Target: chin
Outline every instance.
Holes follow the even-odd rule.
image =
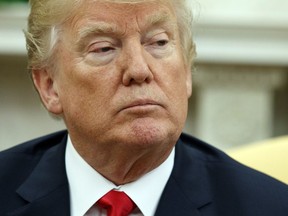
[[[145,147],[153,145],[158,145],[162,143],[169,143],[173,142],[174,145],[176,141],[180,135],[178,131],[175,126],[167,124],[161,124],[161,122],[151,122],[147,121],[149,122],[143,122],[135,124],[132,125],[128,134],[127,139],[133,144],[140,147]]]

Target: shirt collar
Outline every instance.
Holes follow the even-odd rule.
[[[124,192],[133,200],[140,210],[145,216],[152,216],[154,215],[159,201],[165,186],[173,169],[175,152],[174,148],[167,159],[158,167],[143,176],[136,181],[121,186],[117,186],[102,176],[87,163],[78,153],[73,146],[68,134],[65,159],[66,161],[66,170],[69,184],[71,209],[71,216],[82,215],[99,199],[108,192],[113,189],[117,189]]]

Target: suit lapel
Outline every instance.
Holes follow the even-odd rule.
[[[65,136],[60,144],[56,145],[48,150],[44,154],[40,159],[38,164],[23,184],[18,188],[17,192],[21,198],[27,202],[27,205],[22,206],[6,215],[11,216],[30,216],[34,215],[49,216],[70,216],[69,188],[65,168],[65,147],[67,137]],[[155,216],[179,215],[184,216],[200,216],[202,207],[207,207],[211,202],[211,194],[208,181],[209,177],[207,173],[206,164],[196,158],[200,157],[196,150],[188,146],[179,140],[176,146],[174,167],[160,200]]]
[[[31,174],[22,185],[18,188],[17,192],[27,203],[27,205],[21,207],[8,214],[10,216],[29,216],[33,215],[50,216],[66,216],[70,215],[69,192],[68,181],[66,176],[65,165],[65,157],[66,135],[59,145],[55,145],[46,152],[44,154],[39,161],[38,165],[34,169]]]
[[[161,198],[161,200],[158,206],[155,215],[156,216],[178,215],[184,216],[188,215],[191,216],[200,216],[199,209],[198,211],[198,206],[191,202],[189,199],[179,186],[176,181],[172,178],[171,177]]]
[[[208,180],[209,179],[206,168],[204,163],[197,159],[199,155],[189,147],[187,147],[180,139],[176,145],[174,168],[161,197],[155,216],[179,215],[184,216],[201,216],[201,207],[208,206],[212,201],[212,197],[210,188]]]

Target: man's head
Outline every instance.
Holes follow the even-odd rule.
[[[33,50],[37,52],[43,49],[32,45],[30,53],[33,80],[44,104],[49,111],[57,115],[62,115],[74,144],[79,152],[92,164],[96,154],[99,159],[99,154],[103,157],[101,161],[103,166],[112,162],[107,162],[108,158],[115,158],[115,162],[119,167],[121,160],[128,167],[141,158],[145,161],[145,166],[146,171],[160,163],[165,159],[175,144],[182,130],[186,119],[188,102],[191,92],[190,52],[194,52],[191,39],[188,32],[188,26],[179,28],[186,25],[178,16],[185,16],[179,12],[184,10],[182,1],[154,0],[147,0],[128,3],[121,1],[92,0],[80,1],[62,8],[65,17],[61,15],[61,10],[57,8],[52,9],[53,2],[60,7],[65,1],[44,0],[42,4],[36,3],[32,4],[32,10],[43,5],[49,4],[51,8],[45,10],[44,16],[48,24],[44,25],[47,31],[37,33],[40,35],[44,34],[42,41],[49,41],[43,48],[50,48],[43,52],[42,59],[35,58]],[[31,16],[30,22],[39,22],[44,19]],[[55,12],[56,16],[50,16],[50,12]],[[36,27],[31,25],[30,32]],[[183,56],[183,46],[186,52]],[[138,168],[141,173],[146,172]],[[37,45],[37,40],[32,43]],[[98,169],[101,164],[97,163]]]

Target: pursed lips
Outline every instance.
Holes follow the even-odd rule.
[[[145,109],[145,108],[149,109],[149,107],[158,106],[163,106],[160,103],[150,99],[139,99],[141,100],[136,100],[130,103],[127,104],[129,105],[125,105],[121,110],[134,109],[134,108],[137,109],[137,108],[142,109],[142,108]]]

